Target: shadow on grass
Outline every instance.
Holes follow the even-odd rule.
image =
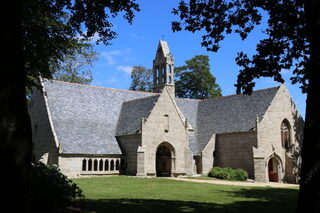
[[[170,213],[185,212],[198,213],[208,212],[227,213],[236,213],[240,212],[253,213],[271,213],[280,213],[293,212],[294,210],[297,197],[297,190],[295,189],[256,188],[251,189],[242,189],[238,191],[217,191],[214,193],[228,193],[232,197],[240,198],[238,200],[230,203],[220,204],[214,202],[205,202],[183,201],[167,200],[145,199],[108,199],[94,200],[86,199],[78,201],[77,205],[82,212],[93,212],[100,213],[105,212],[138,213],[145,213],[149,212],[156,213]]]

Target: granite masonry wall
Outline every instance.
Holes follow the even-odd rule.
[[[55,164],[58,165],[58,156],[59,148],[54,139],[54,133],[50,123],[50,113],[46,105],[46,101],[45,97],[40,90],[35,90],[28,106],[29,114],[31,118],[33,144],[34,148],[34,153],[35,160],[40,161],[46,164],[51,165]]]
[[[185,125],[185,118],[179,110],[172,96],[170,95],[171,91],[168,92],[166,87],[164,87],[165,92],[162,92],[158,100],[145,123],[142,126],[142,146],[138,148],[138,175],[143,175],[156,176],[156,155],[157,149],[162,143],[166,143],[170,147],[173,154],[172,170],[171,171],[172,176],[176,176],[182,174],[193,174],[194,164],[193,155],[188,147],[187,132]]]
[[[268,172],[268,162],[272,157],[276,157],[279,167],[279,182],[292,182],[296,183],[298,180],[299,169],[301,161],[300,156],[300,151],[303,133],[303,120],[291,98],[289,92],[283,84],[279,89],[275,97],[263,117],[257,125],[257,132],[258,144],[257,149],[254,149],[255,175],[257,181],[267,182],[269,181]],[[280,127],[285,118],[288,121],[291,127],[290,135],[291,141],[290,147],[286,149],[282,147],[281,138],[281,132]]]
[[[222,167],[229,167],[235,169],[239,168],[243,169],[248,172],[249,178],[254,178],[254,166],[252,146],[256,146],[257,142],[256,137],[256,132],[246,132],[244,133],[234,133],[217,135],[216,138],[215,150],[214,159],[214,165]]]

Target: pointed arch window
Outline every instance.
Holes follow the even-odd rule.
[[[282,147],[285,149],[289,149],[291,145],[291,128],[289,123],[286,119],[282,121],[281,126],[281,137]]]

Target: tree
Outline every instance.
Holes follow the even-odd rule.
[[[131,78],[132,80],[131,85],[129,89],[132,90],[137,91],[141,91],[152,92],[153,83],[152,78],[152,73],[153,75],[152,69],[146,69],[145,67],[141,66],[134,66],[131,73]]]
[[[97,52],[94,51],[92,45],[88,43],[81,43],[76,47],[76,51],[73,54],[64,56],[63,61],[57,66],[52,66],[51,69],[53,79],[68,82],[84,84],[89,84],[93,81],[91,69],[89,69],[92,65],[93,61],[97,60]]]
[[[215,78],[210,72],[209,57],[205,55],[197,55],[193,58],[185,61],[186,65],[179,67],[175,67],[175,78],[176,76],[175,86],[176,96],[180,98],[206,99],[210,98],[219,97],[221,96],[221,90],[219,86],[216,82]]]
[[[284,69],[293,68],[294,75],[291,79],[293,83],[301,83],[302,92],[307,92],[305,125],[301,156],[302,156],[302,163],[300,175],[300,184],[299,197],[296,212],[304,212],[307,208],[309,212],[320,212],[320,142],[318,132],[320,132],[320,89],[319,85],[320,79],[320,1],[316,0],[268,0],[263,1],[247,0],[235,0],[231,1],[219,0],[191,0],[187,2],[182,0],[177,8],[172,12],[180,17],[181,22],[177,21],[172,23],[173,31],[187,30],[193,32],[203,30],[202,43],[209,51],[218,51],[219,43],[224,39],[225,35],[233,32],[237,33],[244,39],[262,19],[262,10],[268,14],[268,26],[264,33],[269,37],[261,40],[256,49],[257,53],[250,58],[241,51],[236,59],[237,64],[243,67],[240,71],[236,85],[238,93],[242,92],[250,94],[255,84],[253,80],[259,77],[272,77],[279,82],[284,82],[280,72]]]
[[[139,5],[133,0],[124,1],[64,0],[31,0],[25,1],[17,0],[8,2],[1,7],[1,25],[5,30],[0,35],[3,45],[1,50],[5,53],[2,59],[2,68],[6,74],[6,78],[0,78],[0,159],[2,163],[2,170],[6,172],[1,176],[4,178],[2,192],[5,196],[2,208],[14,212],[28,212],[29,183],[32,147],[32,137],[30,119],[28,115],[26,99],[26,86],[32,83],[32,78],[42,75],[44,77],[50,77],[52,73],[49,68],[51,64],[63,59],[63,57],[77,40],[79,34],[85,38],[91,38],[96,32],[100,38],[98,42],[108,43],[117,35],[112,29],[111,17],[117,16],[120,12],[124,13],[123,17],[131,24],[135,11],[139,11]]]

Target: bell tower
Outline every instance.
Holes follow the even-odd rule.
[[[174,79],[174,58],[171,54],[168,45],[166,41],[161,41],[160,39],[158,46],[155,58],[153,61],[153,92],[160,93],[165,87],[169,91],[173,98],[174,96],[175,98]]]

